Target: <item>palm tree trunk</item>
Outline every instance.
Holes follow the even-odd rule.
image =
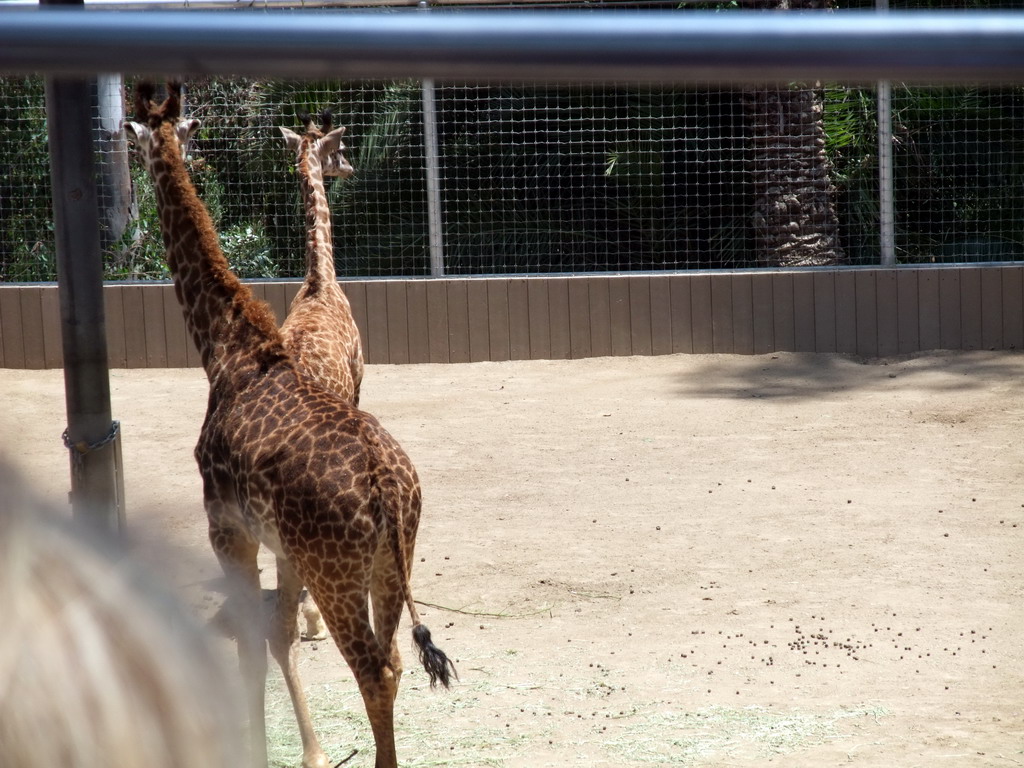
[[[743,94],[754,144],[752,175],[754,192],[753,217],[758,263],[764,266],[814,266],[844,263],[846,259],[838,240],[838,223],[835,207],[835,190],[831,183],[829,162],[826,154],[823,118],[823,95],[820,83],[756,85],[746,88]],[[802,10],[831,8],[832,0],[755,0],[754,7],[766,10]]]

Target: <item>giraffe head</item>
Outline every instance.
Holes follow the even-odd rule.
[[[159,104],[153,101],[155,87],[152,83],[144,82],[137,85],[135,96],[135,121],[125,121],[124,128],[127,138],[135,145],[148,168],[153,171],[153,161],[160,156],[160,147],[169,141],[175,143],[182,159],[185,158],[188,142],[200,125],[199,121],[194,119],[182,119],[181,114],[181,82],[172,81],[167,83],[167,99]],[[169,125],[171,130],[161,130],[162,125]]]
[[[304,125],[304,133],[300,135],[284,127],[279,128],[288,147],[296,155],[297,163],[301,164],[307,157],[317,157],[320,161],[322,175],[346,178],[354,174],[354,169],[344,155],[345,146],[342,139],[346,131],[345,125],[333,129],[333,118],[330,110],[325,110],[320,114],[321,126],[317,127],[312,116],[305,112],[298,116]]]

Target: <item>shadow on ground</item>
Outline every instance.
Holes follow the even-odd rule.
[[[864,358],[848,355],[804,353],[779,353],[742,358],[738,356],[709,356],[678,378],[678,394],[688,397],[791,399],[810,398],[869,390],[883,390],[911,382],[916,387],[938,393],[1005,386],[1020,393],[1024,379],[1024,354],[1017,352],[948,352],[941,351],[888,358]]]

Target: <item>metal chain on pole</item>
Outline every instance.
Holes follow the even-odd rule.
[[[81,477],[83,463],[86,455],[112,444],[118,438],[120,431],[120,421],[111,421],[111,426],[107,435],[96,442],[88,443],[84,441],[72,442],[69,435],[69,428],[65,429],[62,434],[62,439],[70,454],[74,473],[76,477]]]

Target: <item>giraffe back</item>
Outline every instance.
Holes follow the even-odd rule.
[[[292,304],[287,318],[281,329],[284,344],[304,374],[324,388],[333,392],[354,405],[358,405],[361,384],[364,372],[364,361],[360,335],[354,321],[348,299],[339,285],[333,283],[322,287],[316,296],[310,295],[303,285]]]
[[[305,379],[286,361],[257,379],[249,389],[212,389],[208,412],[195,453],[204,481],[219,485],[233,495],[239,504],[224,513],[238,516],[217,522],[241,526],[273,552],[288,559],[303,560],[313,554],[324,568],[332,561],[343,562],[348,551],[376,551],[396,525],[417,527],[420,510],[419,482],[413,464],[396,440],[373,417]],[[379,502],[382,487],[397,489],[401,510],[385,510]],[[320,573],[316,578],[330,580],[337,575]]]

